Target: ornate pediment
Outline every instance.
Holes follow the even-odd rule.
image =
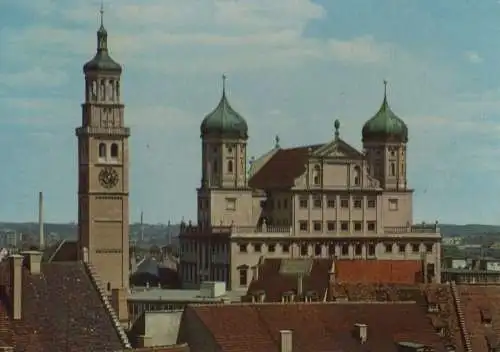
[[[358,159],[363,158],[363,154],[339,138],[334,140],[331,142],[324,145],[313,152],[312,156],[323,157],[343,158],[347,158]]]

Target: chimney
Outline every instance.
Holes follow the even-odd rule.
[[[26,263],[31,275],[36,275],[40,274],[41,270],[41,266],[42,252],[32,250],[34,251],[27,251],[21,252],[21,254],[24,258]]]
[[[361,344],[362,344],[366,343],[367,339],[367,326],[366,324],[356,323],[355,326],[356,332],[356,336],[359,340]]]
[[[10,268],[11,282],[11,304],[13,319],[16,320],[20,320],[22,316],[22,274],[23,260],[23,256],[14,254],[9,257]]]
[[[303,276],[302,274],[298,274],[297,279],[297,295],[298,297],[302,296],[303,292]]]
[[[43,213],[43,192],[39,192],[39,249],[41,250],[44,248],[45,244],[44,232]]]
[[[280,352],[293,352],[293,332],[290,330],[280,330]]]

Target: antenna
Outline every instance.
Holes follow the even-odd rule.
[[[140,230],[141,242],[145,241],[144,240],[144,230],[143,215],[143,211],[141,211],[140,224]]]
[[[40,191],[39,194],[39,220],[38,218],[39,224],[39,249],[41,250],[43,249],[45,245],[43,215],[43,192]]]

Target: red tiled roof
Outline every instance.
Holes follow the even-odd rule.
[[[368,283],[388,283],[411,284],[423,282],[422,266],[422,262],[413,260],[335,260],[335,279],[337,282]]]
[[[129,349],[125,349],[121,351],[125,352],[189,352],[190,350],[188,345],[186,344],[182,344],[178,345],[163,346],[145,347]]]
[[[44,351],[61,352],[70,350],[74,352],[101,351],[114,351],[123,348],[122,343],[110,318],[82,263],[76,262],[42,263],[40,275],[31,275],[27,269],[23,267],[22,288],[22,320],[11,320],[10,309],[10,295],[11,279],[9,267],[10,263],[8,259],[0,263],[0,284],[2,291],[0,298],[0,339],[10,346],[14,346],[16,351]]]
[[[287,149],[281,149],[276,152],[267,163],[252,176],[249,181],[249,187],[256,189],[285,188],[292,187],[296,178],[303,174],[308,160],[309,149],[315,150],[323,145],[320,144]]]
[[[255,280],[250,283],[248,291],[248,297],[261,290],[265,292],[265,302],[280,302],[284,293],[290,291],[297,293],[298,280],[296,275],[280,274],[280,267],[283,259],[266,258],[259,268],[258,280]],[[305,294],[309,291],[315,291],[319,299],[322,300],[329,287],[329,271],[331,270],[333,259],[312,259],[312,265],[310,273],[302,278],[303,286],[303,293]]]
[[[457,290],[459,294],[460,300],[464,315],[467,330],[470,336],[472,348],[473,352],[485,352],[489,351],[487,340],[487,336],[491,336],[500,337],[500,286],[458,285],[457,285]],[[488,326],[487,322],[482,320],[491,318],[491,327]]]
[[[318,352],[340,350],[352,352],[371,351],[397,351],[395,342],[414,342],[433,347],[436,352],[446,351],[445,345],[420,307],[415,303],[359,304],[317,303],[297,303],[293,304],[244,304],[197,306],[188,306],[182,321],[187,325],[191,322],[198,320],[202,322],[223,352],[279,352],[279,330],[293,330],[293,351]],[[355,323],[366,324],[368,331],[366,344],[361,344],[353,335]],[[193,352],[202,351],[202,346],[195,333],[201,334],[198,330],[191,335],[189,331],[184,335]]]

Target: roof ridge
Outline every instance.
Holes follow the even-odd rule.
[[[111,305],[107,296],[99,282],[97,273],[95,268],[89,263],[84,261],[83,263],[89,278],[100,297],[106,311],[122,343],[125,348],[132,348],[124,329],[121,324],[118,318],[116,313]]]
[[[60,251],[62,247],[67,241],[67,239],[63,239],[57,247],[53,254],[48,258],[47,262],[52,262],[55,257],[59,251]]]

